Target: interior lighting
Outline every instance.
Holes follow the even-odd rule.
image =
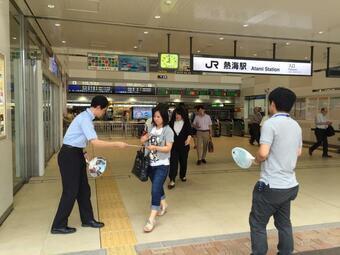
[[[250,25],[248,24],[244,24],[243,27],[248,27]]]
[[[18,39],[16,37],[12,37],[13,41],[14,40]]]
[[[172,1],[171,0],[167,0],[166,2],[165,0],[165,4],[170,5],[172,4]]]
[[[51,4],[48,4],[48,8],[52,9],[55,8],[55,5]]]
[[[60,23],[56,23],[55,25],[56,27],[60,27],[62,25]]]
[[[224,38],[222,37],[220,37],[219,40],[224,40]]]
[[[64,40],[61,42],[64,44],[67,42]]]
[[[198,50],[197,49],[197,53],[200,53],[202,51]]]
[[[160,17],[162,16],[157,15],[153,18],[158,19],[162,18]]]
[[[289,44],[290,46],[290,42],[286,42],[287,47]]]
[[[317,32],[320,34],[321,34],[325,33],[322,31]]]
[[[135,49],[136,49],[139,47],[137,46],[132,47]]]
[[[149,34],[149,32],[148,31],[144,31],[144,34]]]

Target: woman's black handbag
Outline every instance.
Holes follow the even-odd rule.
[[[150,160],[148,156],[146,154],[145,156],[145,151],[144,146],[142,149],[138,150],[136,155],[133,167],[131,172],[141,181],[144,182],[148,180],[148,169],[150,164]]]
[[[335,131],[333,127],[330,125],[329,125],[326,130],[326,134],[329,138],[330,137],[335,135]]]

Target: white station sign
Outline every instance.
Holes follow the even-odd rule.
[[[289,75],[308,76],[312,75],[311,72],[311,62],[294,62],[262,60],[245,59],[227,58],[222,58],[199,56],[193,56],[192,71],[209,72],[233,73],[256,74],[283,75]]]

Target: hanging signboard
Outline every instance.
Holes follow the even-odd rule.
[[[5,129],[6,122],[5,115],[6,108],[5,105],[5,59],[4,55],[0,53],[0,139],[4,138],[6,136]]]
[[[118,55],[109,54],[99,53],[88,53],[88,69],[91,70],[98,70],[103,71],[101,70],[108,71],[118,71]]]
[[[139,72],[147,72],[148,70],[148,61],[147,57],[139,56],[133,56],[123,55],[119,55],[119,71]]]
[[[255,59],[248,59],[236,58],[201,56],[203,55],[192,55],[192,71],[199,72],[210,72],[229,73],[252,74],[284,75],[299,76],[311,76],[312,74],[311,69],[312,65],[310,61],[285,61],[277,60]]]

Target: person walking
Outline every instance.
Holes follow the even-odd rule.
[[[151,232],[154,228],[156,224],[156,216],[163,216],[166,212],[168,205],[165,199],[165,194],[163,186],[168,175],[170,162],[170,155],[174,139],[174,133],[168,124],[169,120],[168,109],[167,105],[159,104],[152,110],[153,119],[151,128],[146,131],[148,132],[141,137],[141,141],[146,147],[146,155],[148,155],[150,159],[149,177],[152,183],[152,188],[151,193],[152,197],[151,206],[151,211],[148,219],[144,227],[144,232]]]
[[[260,142],[260,124],[262,120],[262,115],[259,107],[255,107],[254,109],[254,113],[251,118],[250,129],[250,133],[251,137],[249,141],[251,145],[254,145],[254,141],[256,141],[259,146]]]
[[[296,94],[287,88],[280,87],[273,90],[269,95],[269,110],[271,117],[264,122],[261,132],[260,147],[256,155],[255,163],[261,163],[261,169],[260,178],[253,190],[252,206],[249,219],[251,234],[251,246],[253,255],[263,255],[267,254],[268,248],[266,227],[271,216],[274,216],[274,224],[278,231],[279,241],[277,246],[279,255],[289,255],[293,253],[294,247],[294,243],[290,216],[291,206],[291,201],[297,197],[299,186],[295,174],[295,170],[297,159],[301,154],[302,148],[302,130],[298,123],[290,117],[289,113],[296,100]]]
[[[207,164],[206,157],[206,156],[208,148],[208,143],[212,138],[212,124],[211,117],[207,114],[205,112],[205,108],[201,105],[197,107],[198,114],[195,117],[194,121],[193,122],[193,126],[197,131],[197,145],[196,143],[197,149],[197,165],[201,165],[201,163]]]
[[[327,115],[328,112],[326,108],[321,108],[321,109],[320,113],[318,113],[315,119],[315,123],[316,127],[315,130],[315,134],[317,141],[316,143],[312,145],[309,149],[309,155],[311,156],[314,150],[318,148],[322,143],[323,146],[323,152],[322,157],[324,158],[328,158],[332,157],[332,156],[328,154],[328,139],[326,131],[329,125],[333,123],[328,120]]]
[[[187,161],[190,148],[191,135],[192,129],[187,112],[184,107],[177,107],[174,111],[171,119],[169,124],[172,129],[174,133],[174,141],[171,152],[170,163],[170,168],[169,177],[170,181],[167,188],[171,189],[175,187],[175,180],[178,173],[178,163],[180,166],[180,178],[183,182],[187,181],[186,177],[187,167]]]
[[[99,140],[95,131],[94,126],[92,121],[96,118],[101,118],[105,113],[109,102],[105,96],[98,95],[93,98],[91,103],[91,107],[76,116],[70,125],[66,132],[60,152],[58,154],[58,163],[61,175],[62,183],[62,193],[58,208],[51,229],[51,234],[68,234],[76,232],[76,228],[68,227],[68,218],[72,211],[75,201],[77,200],[79,207],[80,216],[83,227],[102,228],[104,223],[96,221],[93,214],[93,210],[90,199],[91,193],[90,187],[88,183],[86,168],[86,153],[83,149],[87,146],[87,142],[90,142],[90,145],[96,147],[104,147],[109,148],[111,147],[126,148],[127,144],[123,142],[111,142]]]

